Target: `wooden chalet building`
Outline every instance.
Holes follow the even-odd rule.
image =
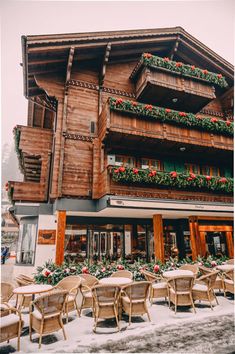
[[[22,36],[24,93],[28,101],[28,126],[16,126],[14,130],[15,141],[21,169],[24,175],[24,182],[9,181],[8,192],[14,203],[14,212],[20,223],[20,233],[17,252],[17,265],[28,265],[28,270],[51,259],[59,264],[65,259],[80,261],[87,259],[93,260],[105,257],[112,259],[126,258],[132,260],[139,257],[149,260],[156,258],[163,261],[177,255],[181,258],[188,256],[195,260],[198,255],[225,255],[233,258],[233,225],[232,221],[233,185],[233,66],[180,27],[159,29],[51,35]]]

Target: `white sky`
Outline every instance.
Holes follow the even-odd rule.
[[[155,28],[180,26],[227,60],[233,63],[233,44],[235,1],[231,0],[189,1],[111,1],[85,1],[19,1],[1,0],[1,33],[2,55],[1,60],[2,72],[2,143],[9,142],[13,140],[12,129],[17,124],[27,125],[27,102],[23,95],[23,77],[20,65],[22,61],[21,46],[21,35],[61,33],[118,30]]]

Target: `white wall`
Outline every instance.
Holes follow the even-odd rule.
[[[16,276],[23,273],[23,274],[31,276],[32,274],[36,272],[37,265],[38,266],[42,266],[46,261],[50,260],[55,261],[55,257],[56,245],[38,245],[38,236],[39,230],[56,230],[56,217],[53,215],[39,215],[38,220],[37,235],[36,244],[36,248],[35,261],[34,266],[20,265],[15,265],[14,268],[14,276]]]

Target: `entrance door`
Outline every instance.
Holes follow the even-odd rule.
[[[95,231],[94,230],[91,234],[91,254],[94,260],[102,260],[103,257],[106,257],[108,259],[115,260],[121,258],[123,246],[122,245],[123,233],[121,232],[96,231]]]
[[[206,250],[207,254],[215,256],[220,256],[227,255],[227,251],[226,240],[225,232],[207,232],[206,235]]]

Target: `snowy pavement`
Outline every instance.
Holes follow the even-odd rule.
[[[21,338],[21,352],[26,353],[54,353],[99,352],[164,352],[185,353],[190,351],[193,347],[192,339],[194,336],[194,328],[197,333],[201,333],[201,338],[197,335],[199,349],[194,352],[206,352],[215,353],[214,349],[209,350],[212,345],[216,346],[216,338],[218,338],[221,348],[223,347],[223,353],[232,353],[234,349],[233,324],[234,302],[233,297],[225,298],[221,293],[218,296],[219,305],[215,306],[213,312],[205,302],[200,303],[196,302],[196,314],[188,307],[179,307],[179,311],[175,315],[173,309],[168,308],[167,302],[162,299],[158,300],[152,306],[148,305],[151,318],[151,322],[149,322],[146,315],[133,318],[133,322],[129,327],[127,316],[124,315],[120,322],[121,332],[117,331],[114,320],[101,320],[97,328],[97,333],[93,333],[93,319],[89,310],[83,310],[82,315],[79,319],[75,312],[71,312],[69,318],[69,323],[64,325],[67,336],[67,341],[63,339],[62,331],[57,332],[43,337],[41,350],[38,349],[38,334],[33,334],[33,342],[29,341],[28,330]],[[16,348],[16,339],[11,339],[9,345],[5,342],[0,345],[0,352],[4,354],[9,353],[11,349]],[[169,334],[165,337],[161,337],[162,343],[162,348],[159,343],[158,336],[163,333],[171,329],[170,333],[174,333],[175,341]],[[215,336],[210,344],[204,336],[206,330],[213,332]],[[29,315],[26,311],[23,315],[26,327],[29,319]],[[221,338],[216,335],[218,326],[221,327],[219,331]],[[170,346],[170,339],[172,342],[172,352]],[[190,343],[187,343],[188,338],[190,338]],[[145,341],[147,346],[142,346]],[[155,337],[155,342],[151,342]],[[142,351],[138,350],[142,347]],[[179,345],[175,346],[177,342]]]

